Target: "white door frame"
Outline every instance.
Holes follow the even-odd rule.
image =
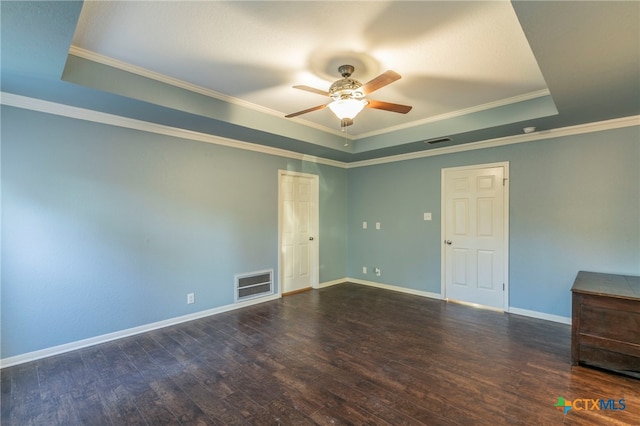
[[[504,167],[503,181],[504,187],[504,208],[503,212],[504,224],[504,250],[503,275],[505,288],[503,294],[503,310],[508,313],[509,307],[509,161],[501,162],[446,168],[441,169],[441,247],[441,295],[443,299],[447,299],[446,290],[446,249],[444,241],[446,238],[446,208],[445,173],[451,171],[458,171],[497,167]]]
[[[311,179],[314,187],[313,191],[315,195],[315,208],[312,212],[312,225],[314,236],[314,240],[315,244],[312,245],[311,264],[312,262],[311,273],[311,286],[315,289],[319,288],[319,246],[320,242],[319,233],[319,176],[314,174],[305,173],[286,170],[278,170],[278,246],[277,250],[278,256],[278,295],[282,296],[283,280],[282,275],[283,267],[282,262],[283,262],[281,250],[282,244],[282,234],[283,230],[282,221],[283,217],[282,206],[282,181],[284,176],[305,177]]]

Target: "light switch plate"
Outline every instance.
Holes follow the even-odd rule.
[[[379,230],[381,229],[381,225],[380,222],[376,222],[376,229]]]
[[[427,221],[431,221],[432,219],[432,213],[430,212],[425,212],[424,215],[424,220]]]
[[[362,222],[362,227],[363,229],[367,229],[367,222],[365,221]]]

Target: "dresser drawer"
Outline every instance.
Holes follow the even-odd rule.
[[[611,298],[600,296],[582,295],[580,318],[580,333],[583,334],[632,343],[640,345],[640,302],[634,301]]]

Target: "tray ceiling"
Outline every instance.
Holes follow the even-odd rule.
[[[521,134],[524,127],[534,126],[539,130],[639,114],[639,4],[635,2],[394,2],[282,2],[206,1],[200,2],[128,1],[77,2],[2,2],[2,47],[3,91],[27,95],[176,127],[348,162],[435,148],[423,141],[449,136],[452,145]],[[365,108],[345,132],[340,132],[338,119],[327,108],[287,120],[283,115],[329,102],[330,98],[295,89],[293,85],[305,85],[327,90],[332,81],[339,79],[337,67],[345,63],[356,66],[353,77],[364,82],[391,68],[403,77],[367,97],[414,107],[407,115]],[[38,79],[27,84],[26,76]]]

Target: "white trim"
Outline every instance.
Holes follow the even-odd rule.
[[[323,288],[324,288],[336,285],[341,284],[348,282],[348,279],[346,278],[341,278],[343,279],[338,279],[321,283],[318,284],[318,289]]]
[[[3,368],[25,363],[87,347],[154,330],[214,315],[235,310],[269,301],[275,300],[281,297],[280,295],[272,295],[267,297],[239,302],[210,309],[173,318],[140,326],[98,336],[73,342],[6,358],[0,360],[0,368]]]
[[[509,161],[501,162],[469,165],[456,167],[441,168],[441,218],[441,240],[443,243],[446,238],[446,199],[445,174],[449,172],[500,167],[503,167],[504,188],[503,199],[503,245],[504,249],[503,268],[503,277],[504,285],[502,310],[507,311],[509,306],[509,229]],[[446,265],[445,246],[441,242],[441,293],[446,299]]]
[[[510,301],[510,271],[509,267],[510,263],[510,187],[510,161],[506,161],[502,163],[504,168],[503,177],[504,192],[503,195],[503,215],[504,237],[503,243],[504,253],[503,278],[504,289],[503,294],[503,306],[508,309]]]
[[[84,59],[140,76],[192,92],[197,93],[226,102],[255,110],[272,115],[281,116],[280,112],[253,103],[229,96],[205,87],[194,84],[172,77],[141,67],[134,65],[106,56],[72,45],[69,47],[69,54]]]
[[[278,111],[218,92],[208,88],[194,84],[125,62],[81,48],[77,46],[71,45],[68,54],[81,58],[166,84],[236,105],[278,117],[283,117],[283,113]],[[375,131],[353,136],[345,134],[338,130],[303,119],[294,118],[295,121],[310,127],[354,140],[362,139],[367,137],[384,134],[416,126],[454,118],[470,114],[517,103],[550,95],[550,91],[546,89],[540,90],[490,102],[483,104],[422,119],[396,126],[389,127]]]
[[[442,294],[411,289],[393,285],[379,283],[353,278],[346,278],[342,280],[336,280],[335,284],[347,283],[351,283],[364,285],[403,293],[435,299],[444,301],[448,303],[457,303],[462,305],[471,307],[472,304],[451,300],[451,301],[445,299]],[[504,312],[510,314],[518,315],[555,322],[565,324],[571,325],[571,318],[567,317],[550,314],[542,312],[523,309],[520,308],[508,307],[508,309],[502,311],[489,308],[489,310],[494,310],[497,312]]]
[[[199,132],[173,127],[115,115],[22,96],[4,92],[0,92],[2,104],[10,106],[71,118],[88,121],[152,133],[219,145],[293,159],[344,168],[346,163],[299,153],[277,148],[215,136]]]
[[[361,134],[357,136],[356,140],[378,135],[384,134],[417,126],[455,118],[466,115],[484,111],[521,102],[550,95],[549,89],[543,89],[537,91],[519,95],[512,97],[490,102],[483,104],[450,112],[410,122],[400,125],[388,127],[380,130]]]
[[[114,68],[133,74],[202,95],[273,116],[284,118],[284,113],[250,102],[224,94],[202,86],[197,85],[159,73],[112,58],[79,47],[71,45],[69,51],[71,55]],[[331,133],[337,136],[354,138],[338,130],[306,120],[298,118],[292,120],[322,131]]]
[[[476,303],[468,302],[460,300],[452,299],[445,299],[447,302],[466,306],[478,309],[482,309],[501,313],[507,312],[503,309],[489,306],[481,305]]]
[[[523,309],[519,308],[509,307],[508,313],[518,315],[534,318],[551,321],[564,324],[571,325],[571,318],[569,317],[560,316],[541,312]]]
[[[148,324],[73,342],[11,357],[0,359],[0,369],[9,367],[68,352],[123,338],[170,326],[222,313],[231,311],[281,298],[280,293],[271,296],[227,305],[158,322]],[[373,282],[354,278],[345,278],[322,283],[318,287],[322,288],[345,283],[354,283],[419,296],[440,300],[444,300],[440,294]],[[509,307],[507,313],[571,325],[571,318],[513,307]]]
[[[25,109],[88,121],[181,138],[225,146],[272,155],[336,167],[349,169],[416,159],[435,156],[535,141],[603,131],[635,126],[640,126],[640,115],[633,116],[577,125],[527,134],[517,135],[422,151],[348,163],[299,153],[277,148],[215,136],[193,131],[132,119],[114,115],[18,95],[6,92],[0,92],[0,104]]]
[[[282,249],[282,178],[285,176],[302,177],[311,179],[313,183],[313,192],[315,208],[312,214],[312,230],[314,241],[311,257],[312,255],[311,287],[315,289],[319,288],[319,253],[320,241],[319,210],[320,206],[319,175],[280,169],[278,172],[278,198],[277,202],[278,216],[278,245],[277,249],[278,257],[278,293],[282,295],[283,283],[283,269],[281,253]]]
[[[374,287],[382,289],[394,291],[418,296],[431,298],[441,300],[443,300],[443,296],[441,294],[408,288],[395,285],[386,284],[380,283],[354,278],[346,278],[346,282]]]
[[[77,46],[71,45],[69,48],[69,54],[93,62],[153,80],[206,96],[233,104],[242,106],[261,111],[270,114],[275,115],[276,111],[245,101],[232,97],[208,88],[153,71],[149,69],[130,64]]]
[[[416,159],[467,151],[497,147],[514,144],[570,136],[616,129],[635,126],[640,126],[640,115],[632,116],[554,129],[526,134],[510,136],[469,143],[447,147],[437,148],[422,151],[348,163],[347,162],[346,168],[355,168]]]

